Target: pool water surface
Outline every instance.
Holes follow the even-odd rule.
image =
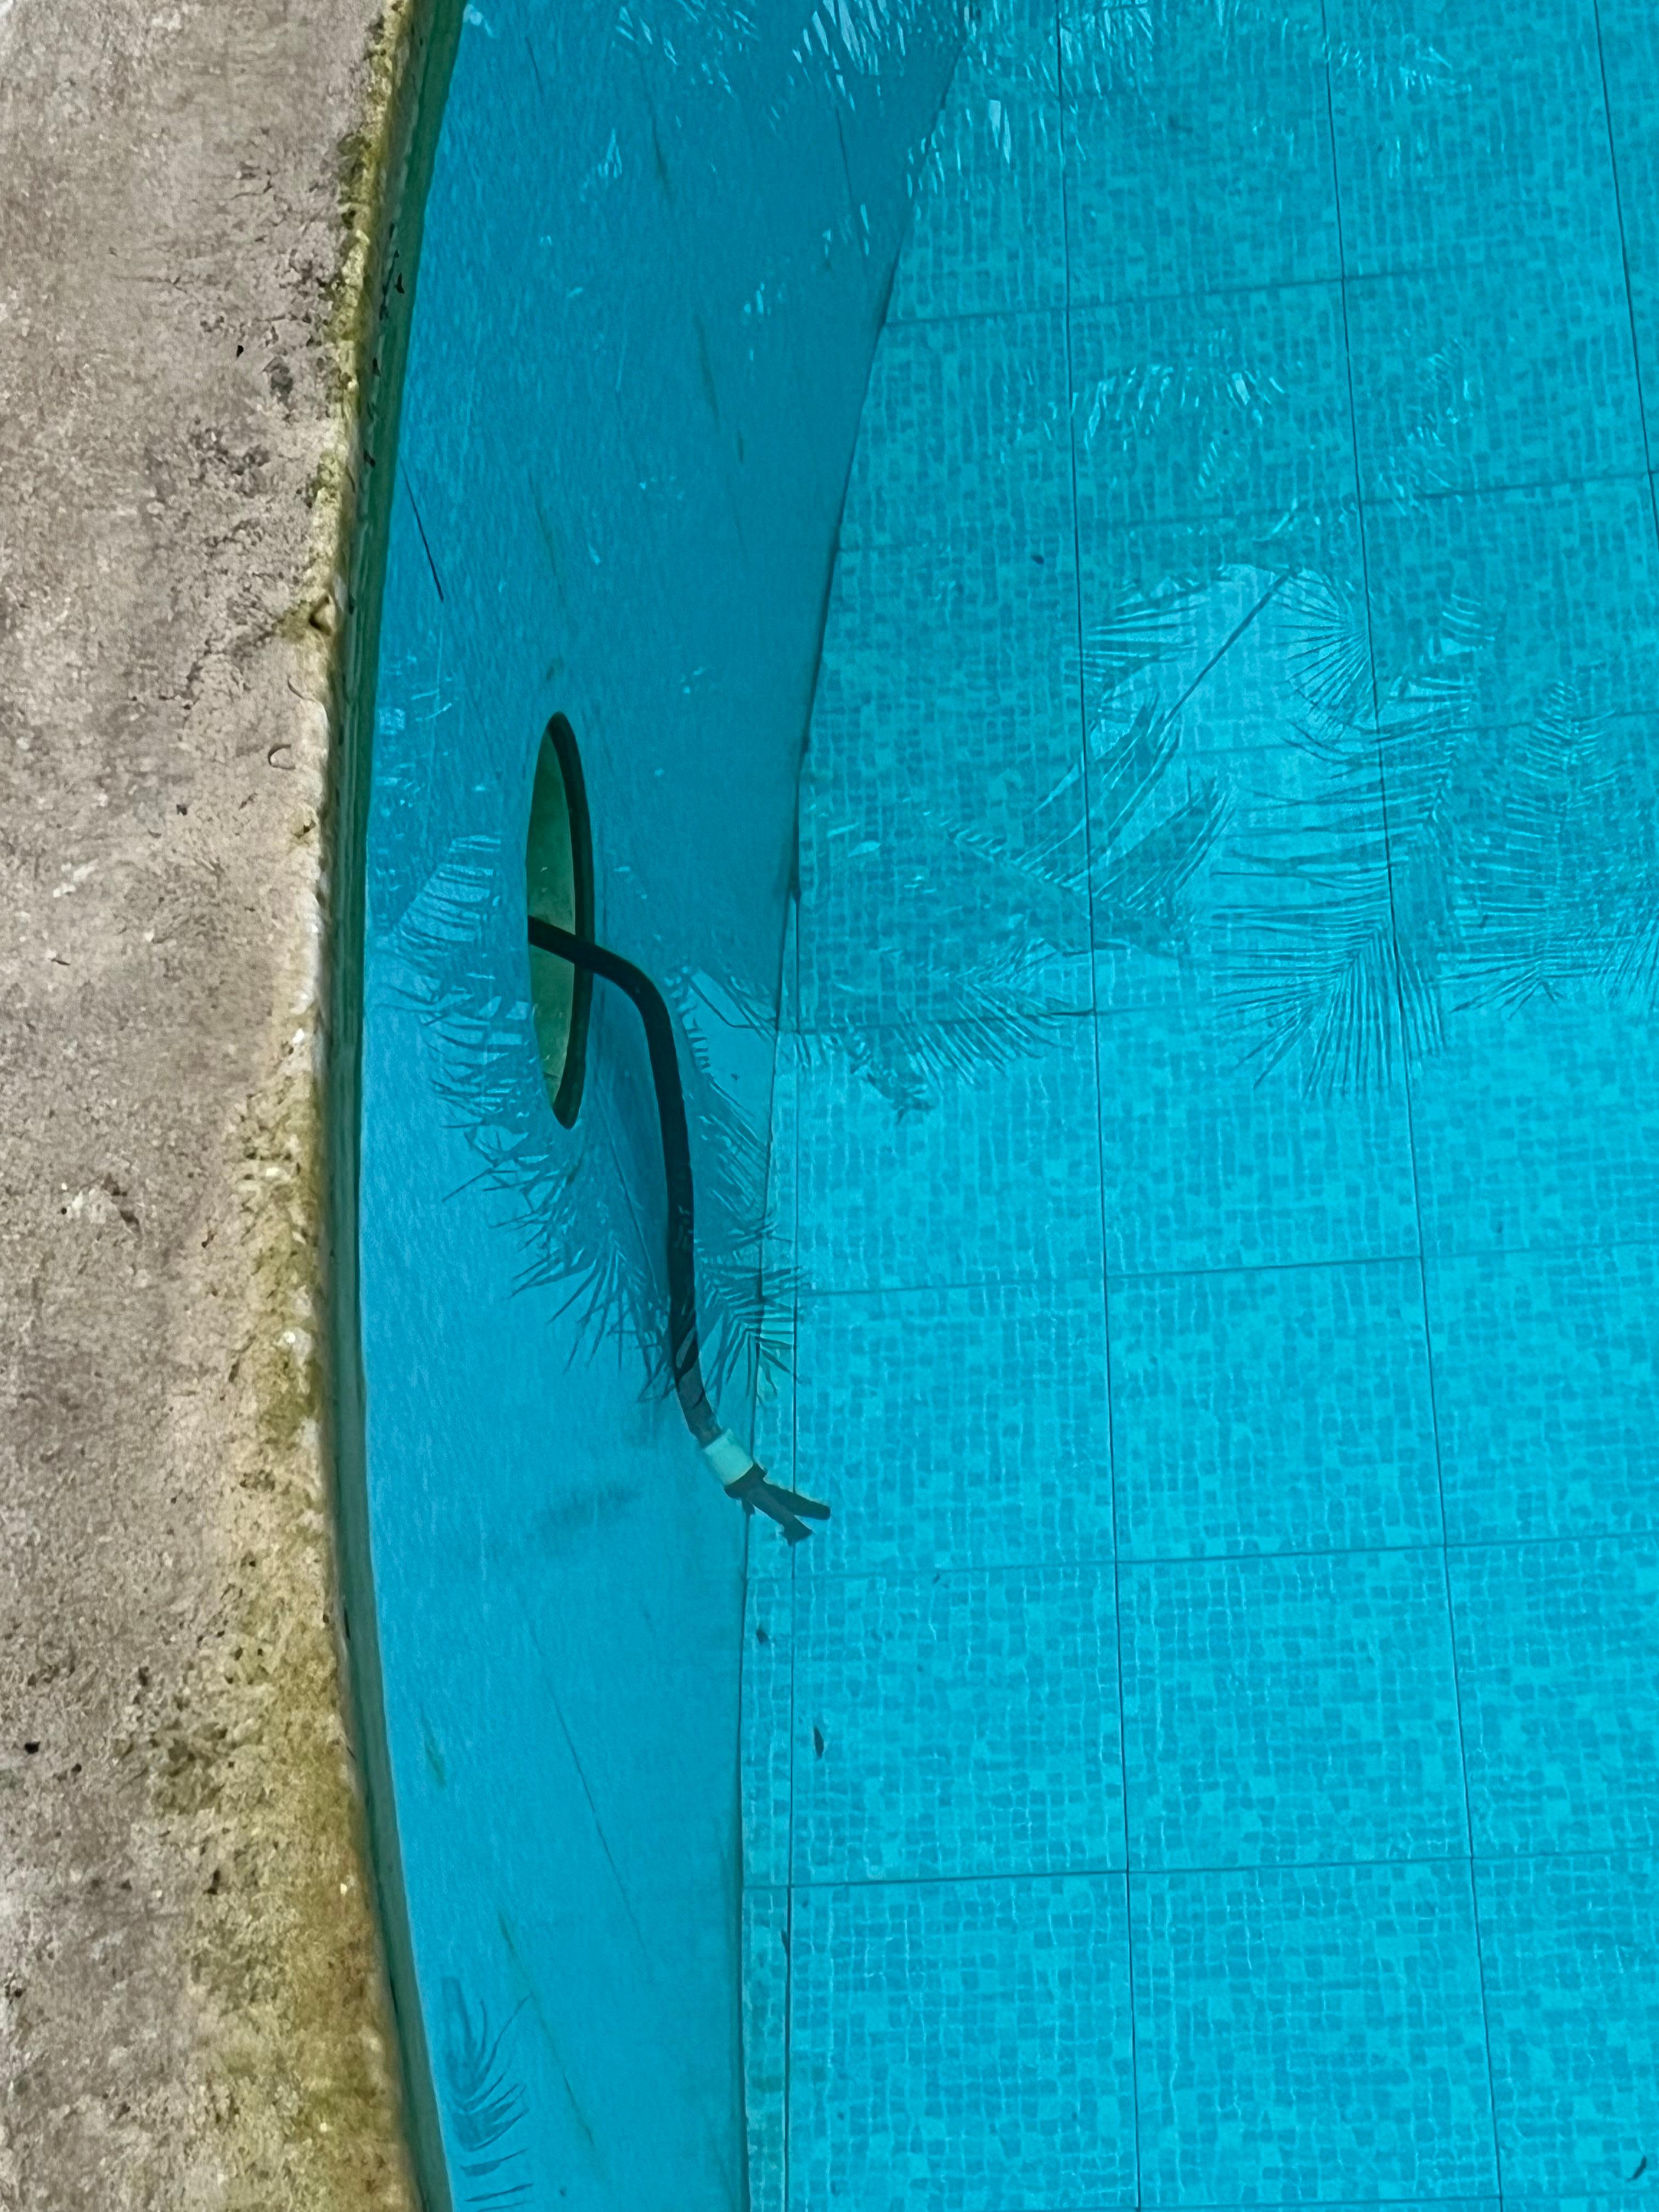
[[[782,11],[481,3],[467,9],[431,192],[387,565],[368,840],[361,1231],[370,1608],[396,1815],[386,1893],[414,2109],[433,2104],[431,2202],[645,2212],[1217,2212],[1234,2206],[1633,2206],[1659,2170],[1659,556],[1648,417],[1659,401],[1659,14],[1644,0],[1080,0]],[[662,1382],[660,1154],[632,1014],[597,992],[580,1121],[556,1127],[540,1084],[524,951],[524,839],[535,749],[556,710],[580,740],[594,827],[597,934],[659,978],[680,1024],[696,1160],[706,1348],[725,1418],[833,1519],[793,1548],[709,1486]]]

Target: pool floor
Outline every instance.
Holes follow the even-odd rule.
[[[744,1668],[746,2059],[756,2212],[1101,2212],[1121,2207],[1625,2201],[1652,2187],[1659,2155],[1658,1455],[1654,1331],[1659,1270],[1659,558],[1640,372],[1659,378],[1659,14],[1635,1],[1147,2],[1078,16],[1018,9],[976,26],[945,106],[872,376],[846,510],[808,752],[772,1147],[770,1281],[792,1318],[793,1373],[761,1407],[762,1455],[836,1513],[796,1553],[751,1531]]]

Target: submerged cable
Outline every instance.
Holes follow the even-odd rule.
[[[694,1236],[694,1190],[688,1126],[672,1017],[660,992],[641,969],[607,949],[532,915],[527,921],[529,943],[615,985],[631,1000],[644,1027],[657,1103],[666,1191],[670,1364],[676,1392],[688,1426],[729,1497],[777,1522],[791,1543],[810,1534],[805,1519],[828,1519],[828,1506],[769,1481],[764,1469],[732,1432],[720,1426],[709,1400],[702,1371],[698,1334]]]

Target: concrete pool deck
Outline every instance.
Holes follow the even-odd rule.
[[[0,890],[9,924],[0,952],[5,1109],[0,1133],[0,1495],[6,1513],[0,1666],[0,2202],[19,2207],[396,2207],[410,2203],[336,1663],[330,1522],[313,1407],[319,820],[333,622],[316,605],[340,536],[351,412],[350,341],[376,142],[410,10],[307,0],[226,9],[106,0],[0,0]]]

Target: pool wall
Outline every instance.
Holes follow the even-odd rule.
[[[799,770],[848,460],[915,171],[957,44],[944,8],[745,18],[714,10],[507,7],[466,7],[432,158],[397,446],[383,437],[374,466],[392,469],[380,607],[357,611],[375,690],[365,826],[358,1257],[364,1489],[344,1514],[349,1579],[374,1603],[354,1642],[385,1732],[377,1813],[416,2116],[436,2103],[422,2179],[431,2203],[538,2202],[552,2179],[568,2205],[732,2207],[745,2201],[739,1982],[738,1715],[744,1522],[709,1480],[662,1385],[661,1164],[645,1058],[631,1010],[598,996],[581,1120],[568,1135],[546,1105],[526,1001],[522,861],[534,752],[550,713],[568,714],[580,745],[595,831],[598,936],[659,979],[681,1020],[691,1115],[708,1345],[724,1418],[741,1430],[766,1369],[765,1153]]]

